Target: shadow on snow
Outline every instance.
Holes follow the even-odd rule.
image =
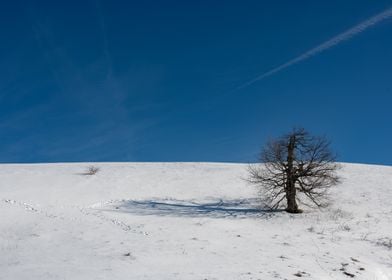
[[[259,217],[268,218],[281,210],[276,210],[264,209],[260,208],[257,199],[224,200],[220,200],[213,202],[201,202],[178,200],[144,200],[140,201],[134,200],[127,200],[111,205],[110,208],[101,209],[100,210],[135,214],[140,215],[170,216],[183,217],[199,217],[222,218],[244,218]]]

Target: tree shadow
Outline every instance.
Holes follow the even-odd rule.
[[[191,217],[227,218],[269,218],[278,213],[283,211],[281,210],[261,209],[257,199],[248,199],[228,200],[216,199],[212,202],[210,198],[208,202],[200,202],[180,200],[143,200],[139,201],[135,200],[127,200],[111,205],[107,208],[99,210],[127,213],[145,216],[151,215],[158,216]]]

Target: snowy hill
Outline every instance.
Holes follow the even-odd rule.
[[[246,164],[184,163],[96,163],[100,170],[96,175],[82,175],[89,164],[66,164],[0,165],[0,279],[228,279],[392,279],[392,167],[345,164],[340,172],[344,182],[333,190],[334,204],[322,211],[307,209],[303,215],[291,215],[284,212],[268,212],[257,208],[257,191],[243,180],[246,176]]]

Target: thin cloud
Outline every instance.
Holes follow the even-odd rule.
[[[113,74],[113,63],[112,58],[109,51],[109,47],[107,35],[107,27],[104,16],[102,5],[103,5],[100,1],[96,1],[96,8],[98,19],[99,28],[101,29],[103,46],[103,53],[106,61],[107,67],[107,78],[112,78]]]
[[[297,57],[269,71],[262,74],[236,88],[238,89],[236,90],[244,88],[254,83],[263,79],[279,72],[293,65],[308,59],[321,53],[339,44],[344,41],[346,41],[385,20],[392,17],[392,6],[384,11],[358,24],[342,33],[311,49]]]

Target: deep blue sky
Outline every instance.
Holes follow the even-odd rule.
[[[387,164],[392,164],[392,19],[386,20],[329,50],[240,90],[233,90],[253,78],[297,56],[370,17],[392,6],[392,1],[357,0],[305,1],[123,1],[2,1],[0,11],[0,162],[127,161],[254,161],[262,145],[269,137],[278,136],[296,126],[302,126],[316,134],[326,134],[331,140],[342,161]]]

